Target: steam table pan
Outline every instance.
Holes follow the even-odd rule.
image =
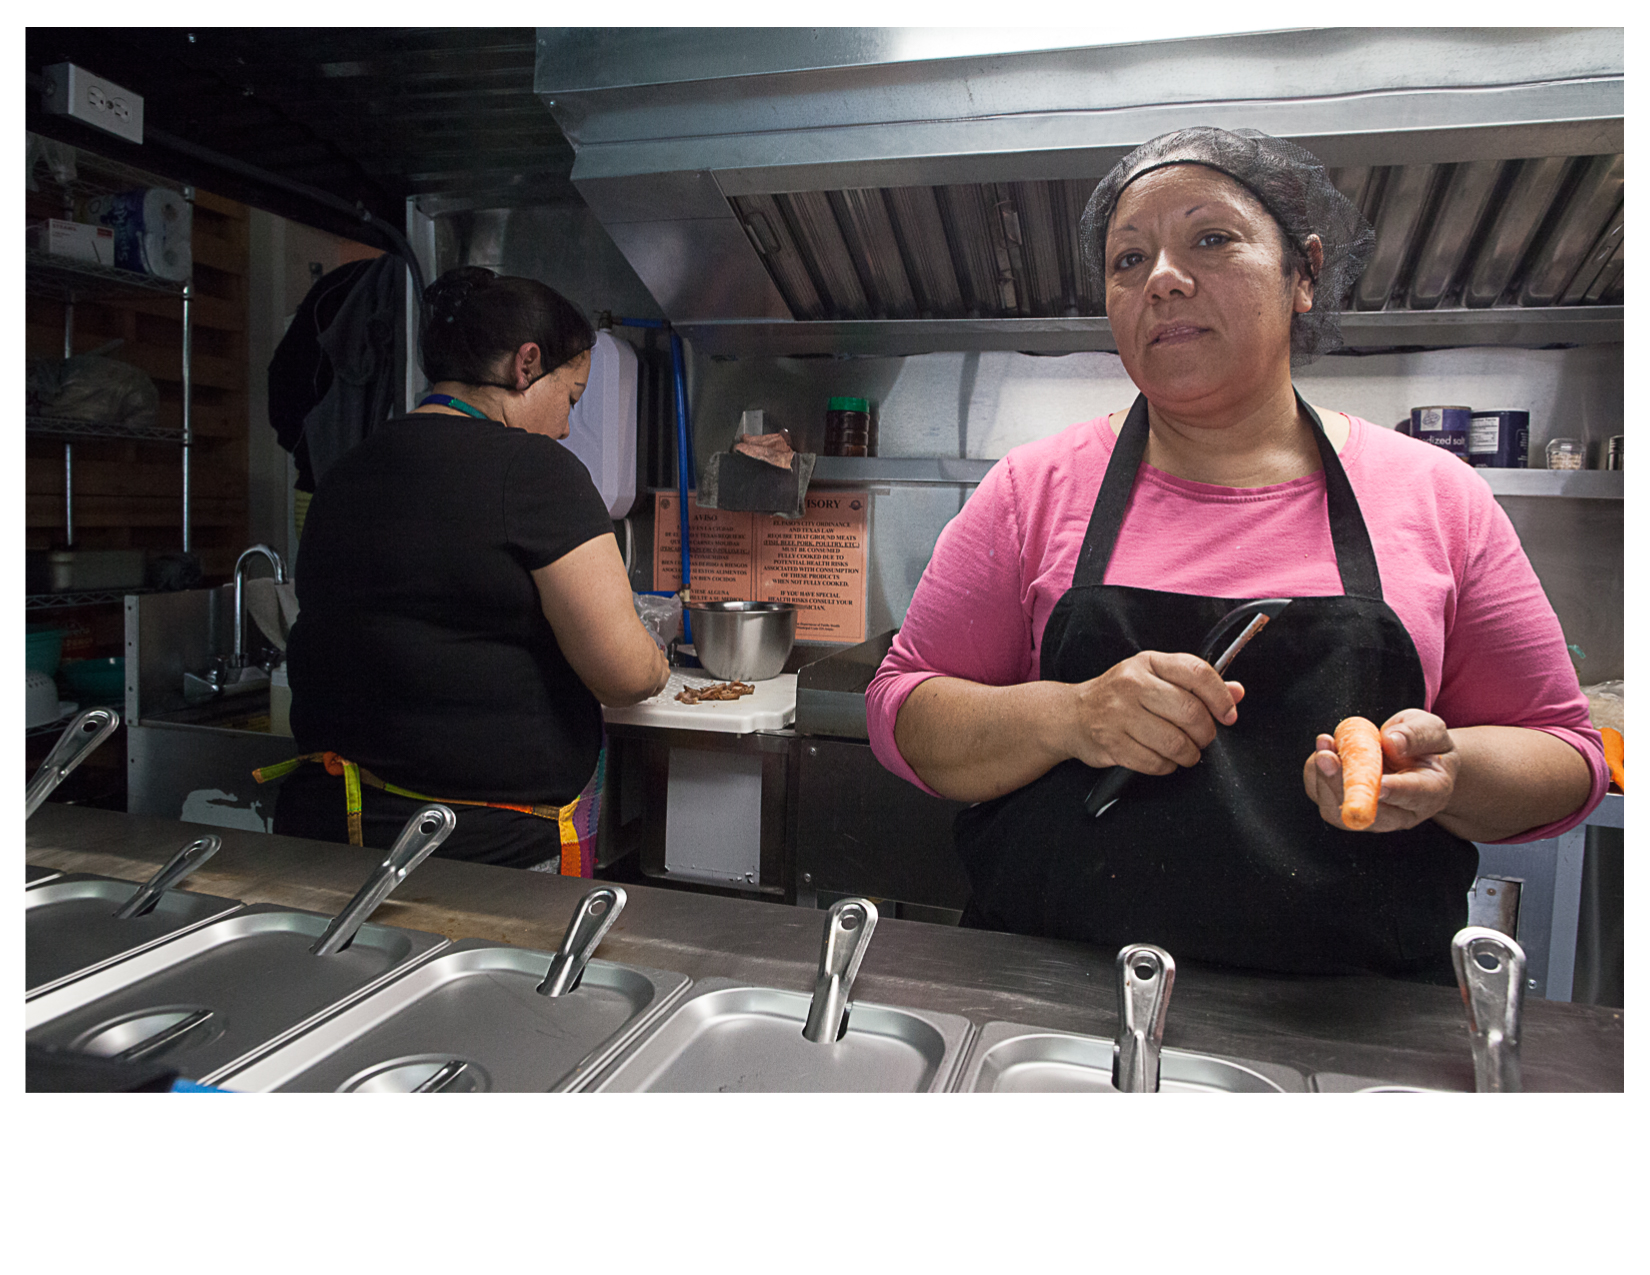
[[[1002,1022],[991,1022],[982,1029],[961,1072],[957,1088],[962,1091],[991,1092],[1117,1092],[1112,1083],[1113,1040]],[[1165,1048],[1161,1051],[1160,1092],[1221,1093],[1306,1092],[1305,1078],[1293,1069],[1257,1062],[1241,1062]]]
[[[381,984],[448,943],[439,935],[363,923],[348,948],[320,957],[308,950],[328,927],[331,917],[257,903],[25,1002],[27,1043],[140,1061],[164,1060],[192,1079],[209,1082],[316,1021],[330,1009]]]
[[[1404,1093],[1449,1092],[1440,1090],[1333,1072],[1312,1073],[1310,1080],[1312,1092],[1327,1093],[1400,1092]]]
[[[943,1092],[954,1074],[973,1026],[960,1016],[855,1001],[852,1006],[845,1035],[835,1041],[812,1042],[802,1036],[811,1001],[809,995],[716,978],[701,983],[589,1087],[607,1091],[726,1092]]]
[[[152,909],[143,915],[118,920],[114,913],[142,887],[136,883],[86,874],[65,874],[25,891],[26,937],[25,953],[26,995],[32,998],[77,977],[166,940],[186,930],[241,907],[240,901],[173,889],[162,893]]]
[[[690,984],[686,976],[590,959],[576,990],[553,997],[539,993],[552,955],[469,939],[457,944],[221,1081],[226,1088],[251,1091],[444,1092],[536,1092],[574,1088],[674,1000]]]

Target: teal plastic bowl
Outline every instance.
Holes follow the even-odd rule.
[[[26,651],[27,669],[55,677],[59,669],[63,636],[63,630],[54,626],[28,626],[26,636]]]
[[[70,697],[83,705],[118,702],[123,699],[125,688],[125,657],[109,657],[77,660],[62,665],[61,678],[70,691]]]

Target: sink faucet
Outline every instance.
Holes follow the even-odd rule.
[[[286,568],[276,549],[266,544],[260,543],[253,545],[240,554],[235,564],[233,576],[234,584],[234,607],[232,667],[236,669],[245,668],[247,661],[245,638],[245,615],[243,593],[244,569],[251,558],[262,556],[268,560],[273,570],[275,584],[281,584],[286,582]]]

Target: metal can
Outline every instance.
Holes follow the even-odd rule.
[[[1411,408],[1411,432],[1414,437],[1444,449],[1464,460],[1468,459],[1467,451],[1472,417],[1472,410],[1467,406],[1450,405]]]
[[[1623,470],[1623,453],[1624,435],[1615,435],[1609,439],[1606,468],[1610,470]]]
[[[1471,413],[1467,453],[1469,463],[1476,467],[1503,468],[1528,468],[1529,412],[1521,410],[1491,410]]]

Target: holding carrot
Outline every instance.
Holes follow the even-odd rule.
[[[1374,723],[1360,715],[1345,719],[1337,725],[1333,737],[1342,772],[1343,798],[1340,810],[1341,820],[1349,829],[1362,830],[1371,826],[1376,819],[1383,766],[1383,753],[1380,732]]]

